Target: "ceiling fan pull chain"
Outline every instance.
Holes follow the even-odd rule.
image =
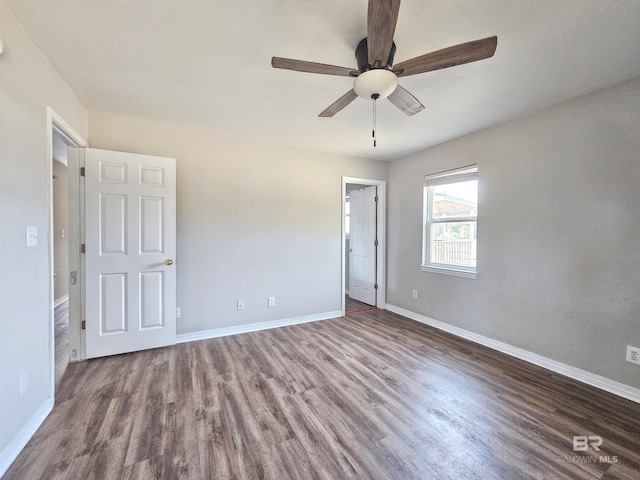
[[[373,126],[372,130],[373,144],[374,149],[376,146],[376,132],[375,134],[376,128],[376,102],[377,98],[375,98],[372,94],[373,102]]]

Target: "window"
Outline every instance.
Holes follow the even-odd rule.
[[[456,170],[425,176],[424,193],[424,221],[422,270],[426,271],[450,274],[472,278],[476,277],[477,228],[478,169],[475,165]]]

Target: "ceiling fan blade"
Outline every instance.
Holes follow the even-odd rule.
[[[357,98],[357,95],[353,89],[352,89],[337,100],[321,113],[320,112],[319,117],[331,117],[340,111]]]
[[[497,46],[497,36],[493,36],[482,39],[468,42],[452,46],[405,61],[393,66],[393,70],[399,77],[417,74],[450,67],[480,60],[493,56]]]
[[[373,66],[386,66],[387,64],[393,41],[400,5],[400,0],[369,0],[368,8],[367,31],[368,57],[369,64]]]
[[[419,112],[425,108],[418,99],[400,85],[397,86],[393,93],[387,97],[396,107],[409,116],[411,116]]]
[[[274,68],[286,69],[303,72],[342,76],[349,76],[354,77],[359,75],[361,73],[356,69],[348,68],[306,61],[283,58],[277,57],[273,57],[271,63]]]

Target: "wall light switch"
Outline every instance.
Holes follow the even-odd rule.
[[[26,229],[26,246],[29,247],[37,246],[38,244],[38,234],[37,227],[35,226],[27,226]]]

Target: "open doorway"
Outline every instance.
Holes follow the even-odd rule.
[[[68,168],[67,155],[68,147],[63,138],[58,132],[54,131],[52,135],[53,153],[52,174],[53,188],[53,227],[52,231],[53,243],[54,325],[54,358],[55,384],[57,388],[69,362],[69,310],[68,306],[69,292],[69,250],[67,233],[68,229]]]
[[[385,307],[385,238],[386,212],[385,208],[386,182],[378,180],[343,177],[343,283],[343,314],[351,314]]]
[[[352,183],[346,184],[345,208],[345,315],[369,310],[376,307],[376,299],[375,290],[377,286],[376,266],[377,262],[376,248],[377,240],[376,226],[377,222],[377,186]]]
[[[49,163],[49,180],[48,184],[49,202],[49,222],[48,235],[49,257],[50,301],[49,351],[50,355],[50,387],[51,397],[55,396],[56,387],[62,378],[69,361],[78,360],[78,351],[73,347],[74,323],[80,326],[79,313],[79,296],[70,279],[74,276],[79,256],[78,242],[79,216],[74,200],[73,178],[79,176],[79,171],[74,171],[69,162],[69,147],[88,147],[87,142],[60,116],[51,107],[47,107],[47,143]]]

